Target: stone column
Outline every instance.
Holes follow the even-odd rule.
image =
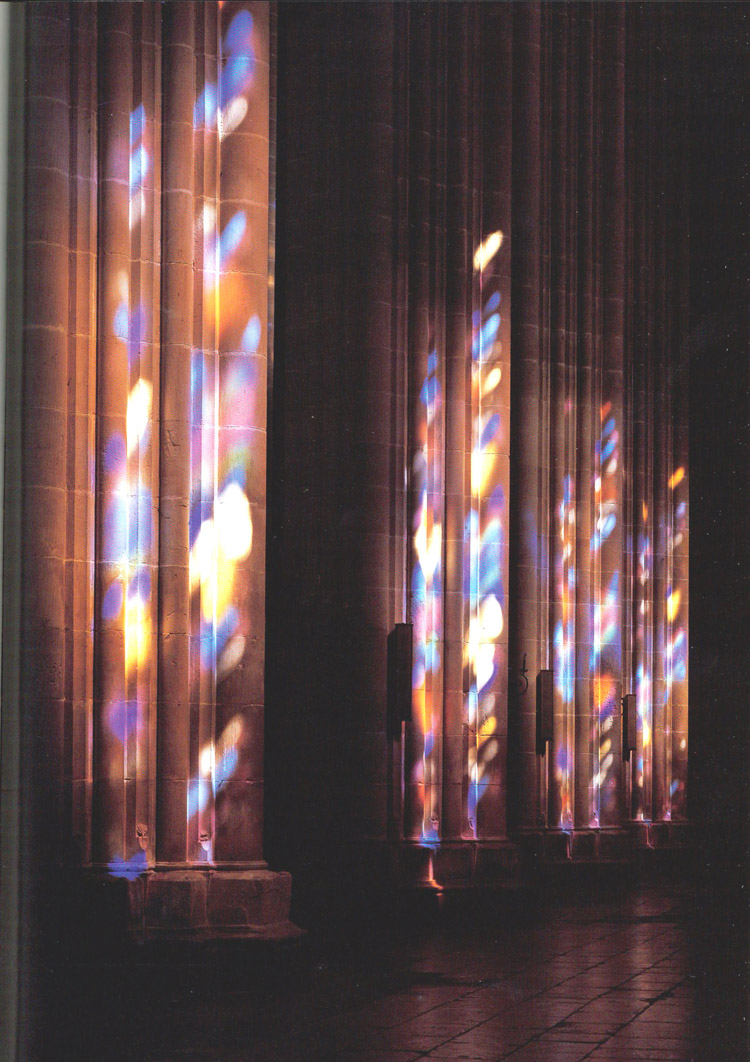
[[[547,814],[543,764],[536,752],[536,675],[540,669],[552,667],[546,625],[547,524],[544,501],[548,475],[547,430],[550,398],[545,396],[546,365],[541,357],[540,274],[541,140],[539,98],[541,72],[540,11],[536,4],[514,7],[513,35],[514,51],[513,103],[512,302],[511,338],[513,363],[511,394],[511,473],[514,500],[510,508],[510,536],[514,553],[510,573],[509,650],[510,704],[509,797],[512,823],[523,828],[536,828]],[[527,674],[521,675],[525,655]]]

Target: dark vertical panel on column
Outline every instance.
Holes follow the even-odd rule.
[[[316,877],[323,884],[344,858],[364,876],[372,839],[385,837],[387,813],[385,711],[386,636],[394,621],[404,619],[402,594],[403,546],[404,421],[399,417],[404,403],[404,350],[394,318],[393,215],[397,186],[394,179],[393,76],[396,19],[405,17],[399,7],[362,4],[343,9],[336,5],[281,5],[279,9],[278,213],[279,255],[276,265],[277,327],[275,338],[273,456],[275,470],[270,488],[269,683],[267,778],[269,811],[283,840],[268,853],[297,871],[302,891]]]
[[[24,863],[29,851],[24,849],[22,829],[25,799],[22,748],[24,744],[21,691],[22,539],[22,503],[24,303],[24,250],[25,220],[24,200],[25,166],[26,13],[22,5],[14,5],[8,13],[8,107],[7,144],[8,154],[6,218],[8,260],[16,262],[16,269],[7,274],[5,336],[5,376],[2,617],[2,712],[0,716],[0,784],[0,856],[4,870],[0,896],[0,936],[3,941],[4,975],[0,993],[0,1020],[8,1035],[8,1054],[12,1058],[21,1038],[19,1016],[33,986],[18,974],[27,969],[23,953],[23,932],[32,913],[27,890],[23,888]]]
[[[688,785],[690,814],[703,828],[705,865],[721,872],[723,881],[746,885],[750,763],[750,674],[747,645],[750,611],[747,530],[750,513],[750,377],[748,304],[750,261],[747,233],[748,201],[747,161],[750,150],[750,117],[747,106],[748,8],[745,4],[691,5],[690,100],[692,131],[690,157],[690,552],[691,622],[689,774]]]
[[[68,391],[68,331],[71,266],[68,253],[70,218],[68,191],[70,152],[70,33],[68,4],[55,3],[26,8],[26,113],[24,205],[22,376],[20,394],[21,419],[20,492],[20,633],[19,676],[21,804],[20,809],[20,960],[18,1045],[22,1059],[48,1057],[44,1024],[49,1006],[46,982],[61,909],[59,881],[70,825],[70,808],[64,789],[70,769],[70,746],[65,739],[66,652],[65,565],[68,549],[66,478]]]
[[[672,747],[671,820],[687,819],[688,765],[688,642],[689,620],[689,517],[690,471],[688,434],[689,416],[689,353],[688,342],[690,274],[689,139],[690,34],[684,20],[678,21],[670,76],[672,96],[670,111],[675,146],[669,152],[669,185],[672,190],[670,206],[668,253],[672,273],[670,291],[672,310],[670,344],[672,352],[671,401],[673,413],[672,474],[670,479],[673,564],[671,607],[673,662],[671,741]]]
[[[410,21],[408,5],[401,3],[394,6],[393,35],[393,76],[392,91],[393,155],[392,284],[391,351],[395,372],[390,417],[392,437],[395,445],[392,456],[397,478],[407,470],[409,447],[408,406],[408,368],[409,208],[409,182],[408,177],[410,80],[408,28]],[[408,560],[410,553],[408,512],[409,501],[407,490],[392,489],[390,500],[390,536],[392,556],[392,616],[398,620],[407,620]],[[404,819],[403,769],[404,765],[404,725],[397,739],[388,744],[388,835],[391,840],[399,840],[403,837]]]
[[[652,159],[652,291],[651,314],[652,348],[652,400],[654,404],[653,426],[654,580],[653,616],[654,630],[653,727],[652,732],[653,756],[653,820],[662,819],[668,806],[669,770],[666,741],[668,725],[668,649],[669,639],[667,615],[669,511],[667,485],[670,475],[670,408],[668,386],[668,362],[665,289],[668,279],[664,242],[664,230],[667,211],[666,162],[661,146],[666,127],[662,112],[666,91],[655,50],[661,38],[662,14],[659,10],[651,21],[655,75],[653,80],[654,106],[651,129]]]
[[[66,4],[43,4],[28,12],[29,68],[27,96],[24,373],[22,565],[25,577],[36,574],[25,589],[22,607],[21,688],[27,746],[22,755],[32,802],[25,825],[26,841],[36,856],[51,867],[60,857],[65,831],[64,810],[65,582],[67,511],[65,484],[67,432],[68,303],[70,282],[68,186],[70,151],[70,53],[66,46],[69,30]]]

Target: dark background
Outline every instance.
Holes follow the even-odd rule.
[[[365,720],[376,699],[384,700],[384,675],[358,668],[355,624],[365,630],[363,572],[344,545],[357,539],[347,519],[364,508],[361,479],[367,451],[363,398],[349,367],[357,347],[358,323],[365,320],[366,280],[348,265],[347,250],[366,232],[370,190],[360,184],[377,154],[360,121],[395,91],[386,73],[378,95],[364,72],[384,46],[384,72],[392,57],[378,36],[379,5],[279,4],[278,84],[276,336],[269,486],[265,850],[271,866],[292,871],[296,901],[303,904],[311,889],[336,879],[352,858],[352,824],[359,815],[365,836],[379,825],[368,820],[367,793],[374,810],[373,784],[385,781],[385,742]],[[748,355],[748,225],[746,191],[748,163],[748,10],[745,4],[655,5],[690,42],[690,238],[689,361],[690,383],[690,668],[689,814],[700,829],[699,863],[712,875],[745,874],[748,835],[750,684],[748,601],[748,534],[750,527],[750,359]],[[367,646],[361,659],[378,656]]]

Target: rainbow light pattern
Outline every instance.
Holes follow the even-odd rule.
[[[481,309],[474,312],[470,347],[471,365],[471,505],[465,522],[463,590],[465,615],[464,672],[464,714],[468,737],[468,752],[465,821],[468,837],[480,837],[479,806],[491,790],[500,788],[496,770],[501,747],[498,737],[498,707],[507,694],[506,668],[501,664],[506,607],[503,577],[506,546],[506,501],[502,481],[502,456],[507,453],[500,386],[503,379],[503,345],[500,338],[501,296],[496,256],[502,244],[502,232],[493,232],[477,247],[474,257],[474,295]]]
[[[102,717],[104,725],[122,749],[123,776],[127,787],[147,777],[150,751],[149,706],[154,699],[156,677],[154,627],[155,595],[154,574],[156,567],[152,480],[153,452],[153,324],[144,301],[139,297],[140,271],[136,264],[116,273],[112,317],[109,323],[112,357],[126,368],[125,376],[113,374],[119,380],[126,379],[127,392],[119,396],[125,403],[124,416],[107,417],[103,424],[124,419],[124,431],[116,429],[103,436],[100,481],[103,503],[100,555],[103,572],[99,609],[102,632],[122,633],[122,660],[109,659],[104,663]],[[141,102],[130,114],[128,164],[128,226],[132,245],[141,239],[140,226],[148,196],[147,179],[152,169],[154,123]],[[126,851],[109,861],[111,875],[130,879],[146,869],[148,858],[148,830],[139,824],[138,835],[126,842]],[[135,785],[136,817],[140,824],[148,820],[148,809],[142,786]]]
[[[414,516],[413,545],[415,560],[412,576],[411,599],[411,618],[414,626],[413,695],[413,718],[422,740],[422,753],[412,767],[412,780],[421,794],[421,841],[432,845],[439,840],[441,777],[440,739],[442,731],[442,711],[443,622],[442,605],[443,579],[444,436],[441,375],[437,352],[433,350],[427,361],[427,371],[419,397],[416,449],[413,462],[413,489],[418,502]]]
[[[222,204],[218,174],[206,174],[195,220],[195,259],[203,264],[195,279],[195,305],[201,307],[201,346],[193,350],[191,366],[191,468],[190,527],[191,664],[190,685],[194,731],[191,747],[197,749],[187,793],[188,847],[193,861],[211,862],[216,825],[216,793],[238,770],[243,749],[251,739],[242,712],[234,712],[224,693],[229,678],[241,666],[253,634],[248,606],[251,589],[248,561],[254,548],[253,504],[264,485],[265,434],[256,427],[258,413],[264,416],[266,368],[258,356],[267,306],[255,304],[241,264],[257,234],[252,231],[247,211]],[[247,8],[232,13],[220,42],[217,80],[207,79],[197,97],[193,113],[199,151],[205,142],[222,146],[234,132],[241,129],[248,114],[256,67],[253,19]]]
[[[620,536],[615,534],[620,516],[619,477],[620,444],[619,431],[611,402],[607,401],[600,408],[600,433],[595,445],[594,484],[595,525],[591,539],[592,584],[597,586],[597,597],[594,607],[589,670],[593,680],[594,740],[593,791],[593,822],[597,825],[613,825],[619,822],[618,795],[619,764],[616,760],[613,741],[619,720],[622,677],[620,580],[622,560]]]
[[[564,829],[572,829],[573,823],[574,728],[576,571],[575,566],[576,522],[575,484],[572,476],[566,475],[563,480],[562,498],[558,507],[557,522],[556,579],[560,613],[555,623],[553,638],[555,715],[562,720],[561,735],[554,750],[553,781],[558,790],[560,813],[559,825]]]
[[[232,708],[223,704],[225,683],[242,664],[252,635],[249,612],[253,581],[248,562],[254,547],[253,505],[265,490],[265,356],[262,352],[266,297],[260,301],[247,281],[246,260],[252,240],[267,241],[267,231],[253,234],[246,210],[226,208],[221,201],[217,170],[213,185],[207,175],[195,221],[195,327],[201,342],[192,352],[190,401],[192,481],[189,512],[191,645],[191,746],[195,746],[194,769],[185,794],[190,859],[210,862],[215,828],[215,793],[236,770],[248,735],[241,711],[231,716],[216,735],[217,707]],[[126,777],[138,767],[146,777],[150,701],[155,701],[154,581],[156,571],[153,492],[151,488],[152,440],[158,433],[152,357],[152,325],[145,303],[133,296],[126,271],[119,274],[116,307],[110,327],[127,360],[129,386],[124,431],[113,431],[105,441],[101,485],[105,498],[101,558],[107,569],[107,584],[100,603],[102,627],[123,629],[125,674],[121,689],[108,682],[103,712],[106,725],[122,745]],[[197,154],[212,138],[217,150],[247,119],[256,68],[256,44],[251,11],[228,4],[221,15],[226,27],[220,45],[216,81],[205,80],[193,107]],[[147,180],[153,172],[154,119],[140,103],[130,115],[128,227],[134,242],[148,210]],[[139,837],[133,856],[113,858],[108,868],[114,876],[133,878],[148,868],[147,843]]]

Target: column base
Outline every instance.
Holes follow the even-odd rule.
[[[527,862],[534,866],[572,862],[585,863],[627,863],[631,856],[631,838],[627,830],[619,828],[600,828],[596,829],[576,829],[568,831],[557,829],[535,829],[521,830],[513,834],[513,839],[522,851]]]
[[[265,868],[235,869],[156,867],[131,878],[114,878],[97,871],[92,872],[90,897],[93,901],[92,915],[109,932],[125,931],[139,941],[153,940],[198,941],[251,939],[261,941],[293,940],[305,934],[290,920],[291,876],[288,872],[273,872]]]
[[[420,887],[437,889],[490,888],[514,888],[520,883],[520,866],[517,846],[507,840],[483,841],[444,841],[433,846],[424,846],[416,842],[400,842],[392,851],[395,859],[397,884],[402,888]]]

